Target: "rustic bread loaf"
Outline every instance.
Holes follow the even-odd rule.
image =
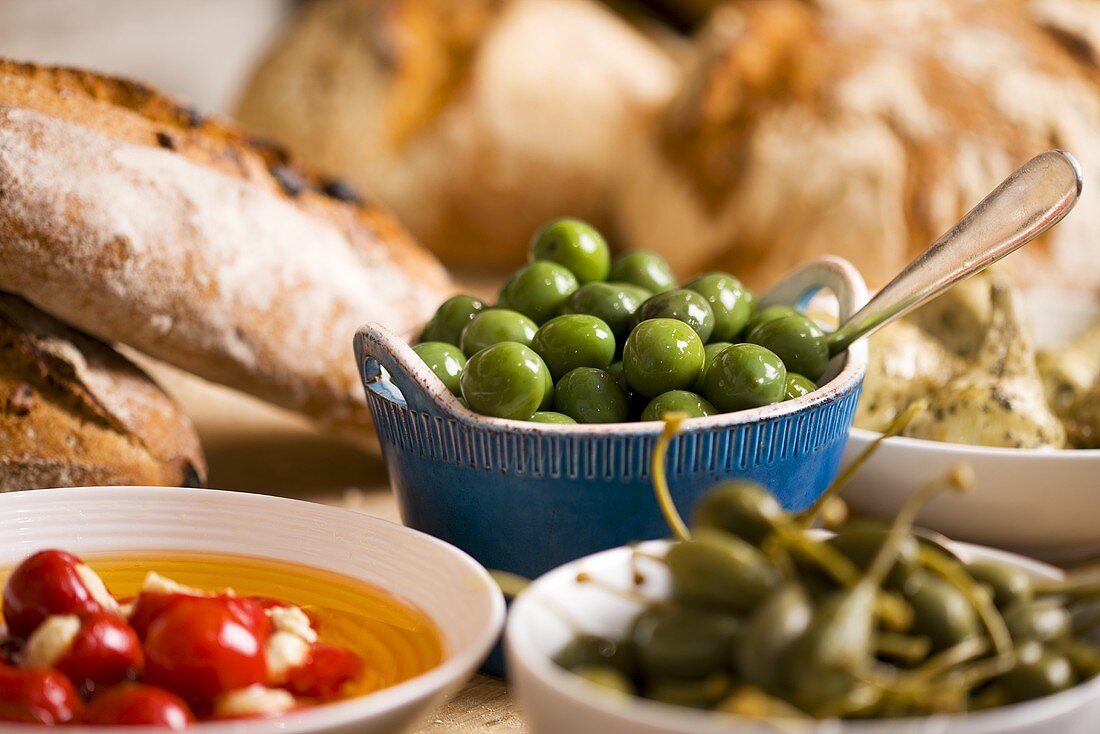
[[[728,269],[759,285],[769,283],[793,266],[827,252],[855,261],[872,285],[880,285],[945,230],[1018,165],[1047,148],[1066,148],[1080,159],[1087,183],[1100,176],[1100,3],[1071,0],[814,0],[738,0],[718,9],[697,41],[699,61],[646,144],[629,156],[616,209],[617,226],[625,244],[662,251],[682,274],[709,268]],[[1100,287],[1100,187],[1086,184],[1080,204],[1067,220],[1016,257],[1023,279],[1091,290]]]
[[[68,327],[15,296],[0,293],[0,491],[63,486],[104,485],[141,485],[202,486],[207,469],[193,427],[173,403],[146,374],[104,343]]]
[[[319,0],[310,4],[258,68],[241,101],[237,114],[243,121],[295,148],[314,162],[366,186],[395,211],[421,241],[452,263],[510,265],[523,261],[531,234],[550,218],[570,213],[602,226],[609,222],[611,188],[626,145],[673,95],[678,70],[661,49],[603,6],[584,0]]]
[[[385,210],[360,198],[348,184],[316,175],[298,164],[286,151],[137,84],[81,71],[0,61],[0,288],[23,296],[44,310],[107,341],[117,341],[176,366],[326,422],[366,426],[368,417],[350,346],[356,328],[369,319],[406,334],[428,318],[451,285],[437,260],[420,248]]]

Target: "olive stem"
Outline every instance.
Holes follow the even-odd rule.
[[[1012,655],[1012,639],[1006,623],[987,592],[952,560],[935,550],[924,546],[918,552],[921,562],[928,568],[936,573],[965,596],[978,614],[992,642],[995,653],[999,656]]]
[[[795,518],[801,527],[809,527],[829,501],[838,495],[851,479],[873,455],[886,439],[900,434],[915,417],[926,409],[927,403],[922,400],[913,403],[894,419],[881,435],[877,438],[840,472],[824,493],[806,510],[798,514]]]
[[[664,424],[653,450],[651,458],[651,469],[655,494],[664,518],[675,536],[682,541],[691,540],[691,534],[676,507],[667,480],[666,465],[668,449],[672,439],[679,431],[682,423],[688,416],[682,412],[669,412],[662,416]]]

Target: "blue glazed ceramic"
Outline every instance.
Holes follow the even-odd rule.
[[[662,425],[658,422],[593,425],[552,425],[490,418],[465,410],[403,340],[378,325],[367,325],[357,333],[355,349],[372,415],[404,523],[460,547],[488,568],[508,571],[532,578],[579,557],[627,543],[669,535],[652,492],[649,457]],[[763,408],[686,421],[683,432],[672,441],[668,469],[673,495],[685,515],[703,490],[720,480],[745,476],[766,485],[789,510],[811,505],[836,474],[852,420],[866,364],[866,346],[859,343],[830,364],[831,379],[811,395]],[[825,287],[835,295],[842,320],[866,300],[866,287],[854,267],[839,258],[828,258],[798,269],[760,300],[762,305],[781,303],[805,305],[811,295]]]

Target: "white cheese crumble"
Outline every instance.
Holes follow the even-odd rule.
[[[272,689],[258,684],[222,694],[215,702],[214,711],[216,717],[238,717],[281,714],[293,708],[296,703],[294,698],[289,692],[279,689]]]
[[[153,593],[170,594],[179,594],[204,597],[209,595],[201,590],[186,586],[155,572],[149,572],[143,581],[142,591]]]
[[[272,607],[265,611],[275,630],[290,633],[299,637],[310,644],[317,642],[318,638],[316,632],[312,626],[308,616],[299,606],[285,606],[281,607]]]
[[[91,596],[105,611],[117,614],[119,613],[119,606],[117,602],[108,590],[105,584],[95,571],[83,564],[76,564],[75,572]]]
[[[50,668],[55,666],[69,651],[82,626],[79,618],[75,615],[55,615],[47,618],[30,636],[22,653],[22,663],[24,667],[35,668]]]
[[[268,640],[265,647],[265,657],[268,673],[268,682],[273,685],[280,685],[286,682],[289,673],[305,664],[309,656],[310,646],[304,639],[295,634],[284,631],[276,631]]]

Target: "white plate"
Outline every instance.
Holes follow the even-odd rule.
[[[885,440],[871,460],[858,472],[842,495],[854,512],[891,519],[914,488],[943,473],[960,460],[974,467],[977,483],[966,495],[944,494],[932,500],[920,514],[918,524],[957,539],[1004,548],[1047,560],[1062,562],[1100,556],[1100,450],[1044,450],[987,448],[900,437]],[[1030,291],[1024,297],[1036,344],[1043,346],[1066,342],[1093,320],[1100,311],[1092,297],[1054,294],[1048,291]],[[853,427],[844,458],[845,465],[881,434]]]
[[[779,722],[767,723],[609,694],[557,666],[552,660],[577,630],[621,638],[641,604],[600,587],[608,586],[625,590],[637,590],[649,598],[665,598],[668,592],[667,566],[659,562],[637,559],[646,583],[636,588],[633,582],[632,548],[618,548],[574,561],[543,576],[518,597],[510,611],[505,637],[511,681],[534,734],[774,734],[778,732],[804,734],[1095,734],[1100,716],[1100,678],[1054,696],[976,714],[872,721]],[[1049,566],[995,550],[962,544],[951,544],[952,549],[966,560],[992,560],[1020,567],[1036,578],[1057,579],[1061,574]],[[669,541],[653,541],[642,546],[650,554],[662,554]],[[601,583],[577,583],[577,575],[583,571]],[[562,619],[575,620],[576,629]]]
[[[424,534],[362,514],[316,504],[267,496],[208,490],[146,487],[111,487],[38,490],[0,494],[0,566],[12,566],[35,551],[56,547],[79,555],[110,551],[166,550],[242,554],[303,564],[371,583],[418,607],[434,621],[443,638],[444,660],[439,666],[413,679],[374,693],[276,718],[200,724],[193,728],[206,734],[317,733],[378,734],[402,731],[469,679],[495,643],[504,619],[504,603],[499,589],[481,566],[457,549]],[[152,729],[67,727],[66,732],[134,734]],[[3,732],[42,733],[42,727],[3,724]]]

